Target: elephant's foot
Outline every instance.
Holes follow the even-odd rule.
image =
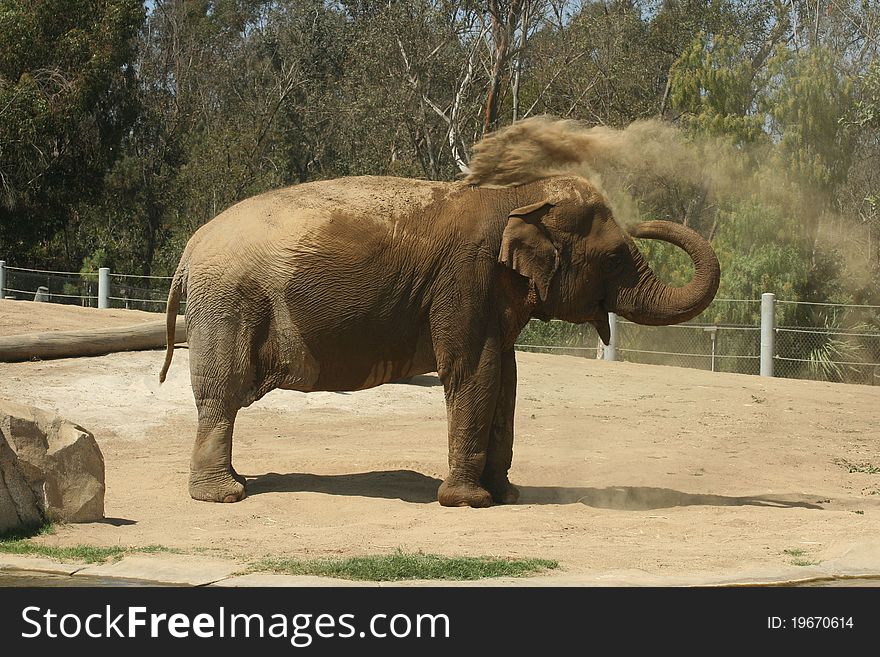
[[[200,473],[192,472],[190,476],[189,489],[190,494],[193,499],[202,501],[232,503],[244,499],[246,495],[245,478],[240,475],[230,468],[230,470],[217,473]]]
[[[514,504],[518,501],[520,492],[518,488],[509,482],[506,476],[502,478],[493,479],[481,478],[481,484],[491,495],[494,502],[498,504]]]
[[[230,467],[230,473],[233,479],[234,479],[246,488],[246,478],[238,473],[234,468],[235,467]]]
[[[488,491],[476,484],[463,483],[459,482],[450,484],[448,479],[441,484],[438,493],[438,500],[441,506],[454,507],[458,507],[469,506],[475,508],[482,508],[491,506],[493,501],[492,496]]]

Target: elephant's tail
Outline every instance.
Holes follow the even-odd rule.
[[[164,382],[173,357],[175,341],[176,320],[179,309],[180,301],[185,285],[188,257],[185,251],[174,274],[168,296],[166,310],[166,354],[163,366],[159,375],[160,383]]]

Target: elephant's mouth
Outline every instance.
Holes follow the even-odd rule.
[[[610,338],[610,327],[608,319],[608,312],[606,309],[606,299],[601,299],[588,305],[581,310],[576,318],[567,318],[567,320],[579,324],[589,323],[594,327],[605,345],[609,344]]]

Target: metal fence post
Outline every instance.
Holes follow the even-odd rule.
[[[0,260],[0,299],[5,299],[6,279],[6,264],[4,260]]]
[[[110,281],[109,283],[110,272],[109,268],[105,267],[99,268],[98,285],[98,308],[103,309],[109,308],[109,293]]]
[[[760,376],[774,377],[775,333],[775,294],[771,293],[764,293],[761,297],[760,357]]]
[[[714,325],[712,326],[704,327],[702,331],[709,333],[711,342],[711,354],[710,369],[712,372],[716,371],[715,367],[716,365],[716,348],[717,336],[719,327]]]
[[[610,312],[608,314],[608,318],[610,329],[610,335],[609,344],[604,347],[603,356],[604,360],[609,361],[616,361],[617,335],[618,331],[617,322],[617,314]]]

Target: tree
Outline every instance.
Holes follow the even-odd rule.
[[[118,157],[120,142],[134,121],[135,37],[144,17],[140,0],[83,0],[64,2],[57,0],[0,0],[0,252],[14,253],[30,265],[40,264],[78,267],[78,261],[69,237],[78,220],[80,204],[101,196],[103,174]]]

